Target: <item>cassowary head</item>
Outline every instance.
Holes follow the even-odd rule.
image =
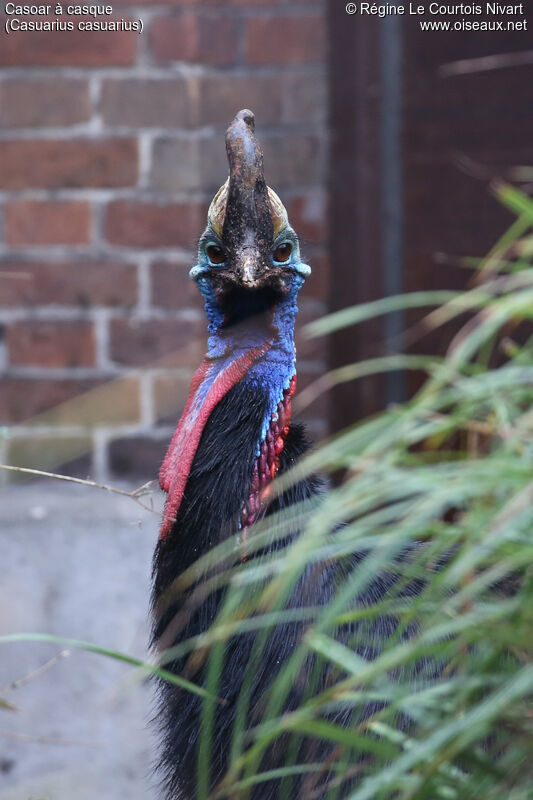
[[[226,147],[229,164],[229,177],[215,195],[208,212],[208,224],[199,242],[198,263],[191,271],[190,276],[196,280],[207,303],[212,332],[222,324],[227,325],[258,312],[266,310],[293,290],[298,290],[311,269],[301,262],[297,236],[289,224],[287,213],[277,194],[266,185],[263,169],[263,152],[254,134],[255,122],[253,113],[245,108],[237,114],[226,133]]]

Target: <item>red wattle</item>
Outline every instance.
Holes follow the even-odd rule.
[[[167,538],[170,533],[182,500],[189,473],[205,426],[213,410],[218,403],[244,376],[250,368],[269,348],[271,344],[270,340],[264,344],[251,349],[224,368],[216,377],[197,411],[192,415],[196,395],[210,368],[214,364],[213,360],[206,358],[194,374],[188,399],[182,416],[173,437],[162,465],[159,478],[160,487],[168,493],[159,538]]]
[[[277,413],[273,415],[265,438],[261,444],[259,454],[255,462],[249,496],[241,511],[241,541],[246,543],[248,536],[248,529],[253,525],[270,501],[272,494],[271,482],[275,479],[280,463],[280,457],[285,445],[285,439],[288,434],[291,414],[291,401],[296,389],[296,374],[295,372],[277,407]],[[241,560],[247,561],[246,554]]]

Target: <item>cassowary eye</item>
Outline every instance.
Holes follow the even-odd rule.
[[[216,264],[222,264],[225,260],[225,253],[222,247],[215,245],[209,245],[206,251],[209,259],[211,263]]]
[[[284,262],[288,260],[292,252],[292,243],[286,242],[277,247],[273,255],[275,261],[280,262]]]

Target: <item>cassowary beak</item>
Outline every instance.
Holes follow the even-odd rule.
[[[250,110],[244,109],[237,114],[226,132],[226,148],[229,165],[229,178],[216,195],[209,211],[209,221],[223,243],[225,252],[225,264],[212,275],[218,285],[233,285],[248,289],[257,289],[280,281],[279,270],[272,264],[272,248],[275,235],[288,224],[287,214],[277,195],[265,184],[262,149],[254,134],[255,118]]]

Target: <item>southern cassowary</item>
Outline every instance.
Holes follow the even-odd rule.
[[[160,485],[168,495],[154,562],[154,644],[162,650],[208,629],[220,606],[222,590],[212,592],[184,612],[192,589],[183,594],[172,590],[177,577],[214,546],[231,536],[241,543],[251,536],[251,527],[257,519],[316,494],[320,489],[317,479],[302,480],[269,502],[269,487],[274,477],[286,471],[307,448],[303,427],[290,422],[292,398],[296,383],[294,333],[298,294],[311,268],[301,261],[298,240],[280,200],[264,181],[262,151],[254,135],[254,114],[245,109],[238,113],[225,134],[230,177],[213,198],[208,214],[208,224],[199,241],[198,262],[189,275],[196,281],[205,302],[209,333],[207,354],[192,380],[188,401],[161,468]],[[167,799],[196,798],[201,699],[174,685],[161,683],[159,719],[163,741],[160,767]],[[218,692],[224,703],[217,709],[210,766],[210,786],[215,787],[225,774],[237,699],[253,643],[253,635],[236,637],[229,642]],[[273,679],[302,636],[303,624],[280,626],[272,632],[255,675],[249,713],[249,726],[259,722],[263,698]],[[329,601],[339,581],[340,566],[327,563],[305,569],[286,605],[317,606]],[[261,770],[285,764],[286,744],[279,738],[262,759]],[[317,741],[301,739],[299,760],[326,760],[333,747],[316,752]],[[279,796],[279,782],[273,780],[256,785],[250,796],[256,800],[272,800]],[[284,708],[294,707],[306,682],[305,671],[313,668],[306,663]],[[166,665],[177,674],[184,671],[184,658]],[[293,782],[293,797],[305,797],[301,783]],[[200,683],[206,667],[200,663],[193,678]],[[379,579],[369,591],[382,595],[385,590]],[[270,548],[280,547],[279,538]]]

